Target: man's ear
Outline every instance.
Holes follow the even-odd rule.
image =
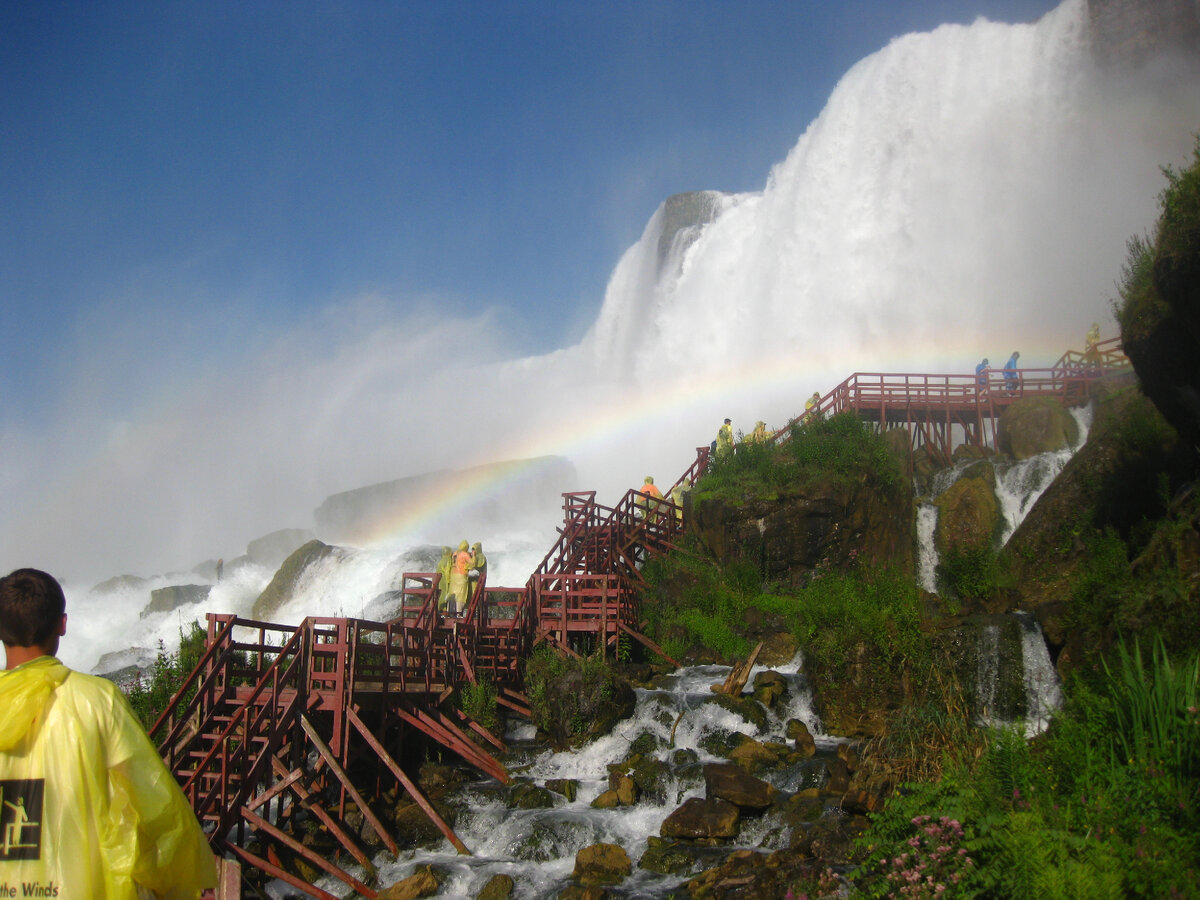
[[[61,637],[66,635],[67,615],[64,613],[61,618],[56,631],[57,636]]]

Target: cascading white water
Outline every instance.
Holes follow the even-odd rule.
[[[1029,459],[1011,463],[997,463],[996,468],[997,479],[996,494],[1000,503],[1005,525],[1001,540],[1001,547],[1007,542],[1038,498],[1058,475],[1077,449],[1085,443],[1092,419],[1093,410],[1091,404],[1072,409],[1071,413],[1078,427],[1079,437],[1074,445],[1055,452],[1040,454]]]
[[[998,625],[992,624],[981,627],[977,651],[976,694],[976,705],[980,724],[993,724],[997,719],[995,708],[999,676],[1000,644],[1000,629]]]
[[[608,735],[575,752],[545,752],[514,768],[513,774],[542,784],[555,779],[572,779],[578,783],[578,794],[572,802],[561,796],[550,809],[514,810],[497,798],[495,782],[481,782],[473,792],[468,813],[459,818],[456,832],[472,851],[471,857],[460,857],[448,843],[433,853],[407,852],[398,861],[379,859],[383,884],[410,874],[419,866],[434,862],[450,876],[438,896],[475,897],[489,878],[498,873],[510,874],[521,887],[521,896],[555,897],[568,883],[577,851],[593,843],[606,842],[621,845],[635,860],[646,847],[647,835],[656,835],[664,818],[690,797],[705,794],[701,764],[721,760],[703,747],[707,736],[722,733],[742,733],[763,740],[786,741],[783,732],[789,718],[805,722],[820,749],[831,750],[839,741],[820,732],[820,722],[813,710],[811,694],[798,657],[789,664],[772,669],[785,678],[789,690],[761,733],[740,717],[713,703],[710,685],[724,681],[728,667],[700,666],[677,671],[654,690],[639,690],[635,713]],[[667,762],[679,750],[693,751],[695,762],[675,770],[659,797],[643,797],[635,806],[595,810],[590,803],[608,787],[608,766],[628,758],[633,742],[648,737],[654,746],[653,757]],[[634,875],[620,887],[622,897],[660,897],[682,879],[636,869]],[[748,820],[737,842],[744,847],[781,847],[785,832],[777,821]],[[794,791],[818,778],[819,764],[813,761],[764,776],[782,790]],[[520,732],[509,735],[510,742],[519,743]],[[766,669],[759,665],[752,670],[749,678]]]
[[[918,584],[924,590],[930,593],[937,593],[937,568],[939,558],[934,539],[938,515],[937,506],[926,502],[919,505],[917,512],[918,572]]]
[[[1062,697],[1058,675],[1050,659],[1043,633],[1039,625],[1027,612],[1017,612],[1017,617],[1021,627],[1023,671],[1026,700],[1025,722],[1027,735],[1031,736],[1045,730],[1052,714],[1061,705]]]
[[[1015,462],[994,457],[992,464],[996,473],[995,493],[1000,505],[1004,523],[1000,546],[1004,546],[1036,502],[1074,454],[1086,441],[1094,410],[1090,404],[1069,410],[1078,428],[1078,438],[1072,446]],[[926,592],[937,593],[936,569],[940,560],[935,541],[938,513],[935,503],[924,501],[917,509],[918,583]],[[979,461],[962,461],[934,474],[929,497],[936,499],[953,485],[965,470]]]

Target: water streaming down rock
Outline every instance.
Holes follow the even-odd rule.
[[[1093,414],[1093,408],[1091,404],[1070,410],[1079,428],[1079,437],[1073,446],[1018,461],[997,457],[990,459],[996,475],[995,492],[1003,518],[1003,528],[998,547],[1004,546],[1036,502],[1074,454],[1086,441]],[[933,474],[928,497],[920,503],[917,513],[918,567],[918,584],[925,590],[937,594],[937,567],[940,561],[935,539],[938,520],[938,510],[934,501],[952,487],[966,470],[978,464],[979,460],[965,460]]]
[[[931,503],[923,502],[917,508],[918,573],[918,584],[924,590],[930,593],[937,593],[937,567],[939,560],[934,538],[937,521],[937,507]]]
[[[982,724],[992,724],[995,720],[994,715],[995,711],[1000,667],[1000,627],[995,624],[981,626],[976,654],[977,660],[976,685],[976,699],[977,721]]]
[[[1049,726],[1050,715],[1061,705],[1062,697],[1059,678],[1050,658],[1041,628],[1031,615],[1025,612],[1016,612],[1016,616],[1020,624],[1022,636],[1022,655],[1026,702],[1024,719],[1028,736],[1039,733]]]
[[[997,481],[996,490],[1004,518],[1004,530],[1000,540],[1000,546],[1005,545],[1036,501],[1062,470],[1078,448],[1086,442],[1093,414],[1093,406],[1089,405],[1072,409],[1071,413],[1079,428],[1079,436],[1075,445],[1055,452],[1041,454],[1026,460],[1011,462],[996,462]]]

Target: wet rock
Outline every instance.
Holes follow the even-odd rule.
[[[256,600],[251,611],[251,618],[261,621],[273,621],[279,609],[291,599],[305,572],[311,567],[330,557],[339,553],[337,549],[318,540],[312,540],[300,547],[285,560],[268,585]]]
[[[211,589],[210,585],[184,584],[169,586],[151,591],[149,604],[140,612],[140,617],[144,618],[154,613],[167,612],[183,607],[198,604],[206,600]]]
[[[778,790],[771,784],[745,773],[736,765],[717,763],[711,763],[704,767],[706,794],[710,799],[721,799],[734,804],[742,809],[763,810],[770,806],[779,794]]]
[[[613,809],[622,805],[617,791],[610,789],[601,793],[591,802],[590,807],[598,809]]]
[[[815,740],[805,723],[796,719],[790,719],[786,725],[785,735],[793,741],[795,751],[805,758],[812,758],[816,752]]]
[[[991,543],[1001,523],[1001,510],[994,490],[995,475],[990,463],[979,463],[968,470],[948,489],[937,498],[935,503],[939,511],[934,541],[940,554],[944,555]]]
[[[502,873],[492,876],[477,896],[476,900],[507,900],[512,896],[515,886],[514,880],[508,875]]]
[[[251,541],[247,545],[246,558],[251,562],[269,570],[276,569],[294,552],[317,536],[309,529],[281,529]]]
[[[434,847],[444,840],[444,835],[423,809],[415,803],[404,801],[397,807],[390,827],[394,838],[401,844],[429,848]],[[436,811],[453,829],[457,811],[442,803],[431,800]],[[364,820],[359,832],[363,839],[379,840],[370,824]]]
[[[841,817],[823,817],[805,829],[794,831],[791,848],[824,863],[835,864],[858,861],[859,854],[854,843],[856,838],[864,833],[869,826],[869,820],[859,814]]]
[[[1001,415],[997,424],[997,443],[1000,450],[1018,460],[1028,459],[1041,453],[1058,451],[1074,445],[1079,439],[1078,423],[1055,397],[1029,397],[1015,401]]]
[[[856,771],[860,764],[860,759],[856,744],[850,743],[843,743],[838,745],[836,752],[836,757],[845,764],[849,772],[852,773]]]
[[[768,670],[756,674],[753,683],[753,693],[754,699],[767,708],[772,708],[779,700],[788,694],[787,681],[777,672]]]
[[[646,756],[635,759],[629,773],[635,783],[639,795],[643,795],[652,799],[657,803],[666,803],[668,784],[673,774],[671,767],[663,761],[651,756]]]
[[[699,754],[693,748],[683,748],[673,752],[671,756],[671,763],[676,769],[696,764],[699,760]]]
[[[545,788],[566,798],[570,803],[576,799],[578,791],[578,781],[574,779],[550,779],[545,782]]]
[[[767,897],[784,897],[786,889],[776,870],[768,869],[765,864],[767,857],[760,853],[750,850],[740,850],[733,853],[719,866],[705,871],[687,883],[687,892],[693,900],[755,900]]]
[[[744,737],[740,732],[735,732],[722,729],[715,729],[704,734],[700,741],[700,748],[715,756],[726,758],[741,744]]]
[[[607,843],[599,843],[580,850],[576,855],[572,878],[585,885],[602,884],[618,884],[632,873],[632,863],[626,851],[618,845]]]
[[[730,838],[736,835],[740,814],[737,806],[724,800],[693,797],[687,800],[664,820],[660,828],[660,836],[666,838],[700,839],[705,838]]]
[[[585,667],[576,660],[569,660],[543,672],[535,658],[526,671],[526,683],[537,685],[533,702],[534,724],[548,735],[553,745],[559,750],[582,745],[595,738],[609,733],[617,723],[631,716],[636,704],[636,695],[630,682],[614,670],[603,666]]]
[[[707,701],[739,716],[747,723],[752,725],[760,732],[765,729],[767,721],[767,715],[763,706],[754,699],[749,697],[732,697],[725,694],[716,693]]]
[[[713,557],[728,561],[739,560],[753,565],[764,580],[782,579],[799,584],[822,560],[837,569],[851,560],[853,550],[860,561],[913,571],[915,560],[911,529],[915,511],[908,483],[884,487],[873,479],[847,480],[831,476],[809,484],[789,486],[768,496],[743,498],[736,502],[719,496],[696,497],[688,530]]]
[[[662,874],[681,875],[697,871],[702,867],[700,861],[704,849],[693,844],[652,836],[647,837],[647,848],[638,862],[637,867]]]
[[[436,763],[426,763],[421,766],[418,773],[418,785],[423,793],[428,797],[435,798],[442,796],[448,791],[465,784],[468,779],[462,770],[455,767]]]
[[[149,583],[147,579],[134,575],[121,575],[110,578],[91,587],[89,591],[89,596],[103,594],[122,592],[134,592],[143,591]]]
[[[639,791],[636,781],[631,775],[622,773],[612,773],[609,778],[610,788],[616,795],[618,805],[631,806],[637,802]]]
[[[825,792],[832,795],[844,795],[849,788],[849,771],[844,761],[840,759],[828,760],[829,778],[824,788]]]
[[[513,790],[511,802],[513,807],[527,810],[531,809],[552,808],[556,805],[555,794],[547,789],[527,782],[517,784]]]
[[[893,790],[894,781],[888,774],[879,774],[863,780],[853,779],[840,804],[843,810],[850,813],[868,814],[880,811]]]
[[[783,803],[775,805],[784,824],[794,829],[811,823],[821,818],[824,813],[825,805],[816,789],[807,789],[788,797]]]
[[[786,754],[787,748],[782,745],[775,745],[765,744],[747,736],[742,736],[743,740],[739,744],[729,755],[729,759],[737,764],[744,770],[751,773],[767,768],[773,768],[781,759],[780,747]]]
[[[792,662],[800,648],[796,639],[789,631],[776,631],[764,637],[758,660],[760,664],[768,666],[779,666]]]
[[[639,734],[633,741],[630,746],[629,756],[652,754],[664,746],[664,741],[657,735],[651,732],[646,731]]]
[[[608,891],[601,887],[596,885],[582,886],[574,885],[570,885],[558,894],[558,900],[601,900],[610,896]]]
[[[440,888],[440,881],[430,866],[425,866],[412,875],[394,884],[379,894],[380,900],[415,900],[419,898],[434,896]]]

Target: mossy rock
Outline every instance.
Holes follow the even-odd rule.
[[[935,540],[939,553],[945,554],[952,551],[981,546],[990,546],[1001,524],[1001,510],[994,488],[994,472],[988,463],[977,463],[934,501],[939,511]]]
[[[1028,459],[1042,453],[1059,451],[1073,446],[1079,441],[1079,429],[1075,420],[1055,397],[1029,397],[1015,401],[1002,414],[997,424],[997,441],[1000,451],[1018,460]]]
[[[256,600],[251,611],[251,618],[260,621],[271,621],[277,611],[291,599],[304,573],[312,566],[339,552],[336,548],[314,539],[300,547],[285,560],[268,585]]]

